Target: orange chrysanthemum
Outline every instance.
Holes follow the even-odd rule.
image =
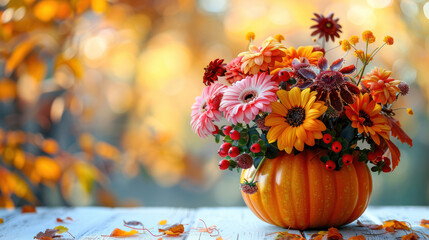
[[[363,95],[362,94],[356,99],[355,103],[345,107],[345,113],[348,118],[352,121],[352,127],[357,128],[359,133],[369,134],[376,144],[380,146],[380,136],[385,139],[389,139],[390,128],[385,117],[381,113],[381,105],[377,104],[376,101],[370,99],[370,95],[367,93]]]
[[[286,55],[284,51],[286,49],[283,44],[280,43],[277,39],[273,37],[268,37],[263,43],[261,47],[256,47],[252,42],[249,46],[249,51],[243,52],[238,55],[243,57],[241,60],[241,69],[244,74],[253,74],[251,75],[257,74],[260,70],[267,71],[269,67],[273,67],[275,64],[275,62],[281,62],[283,58]]]
[[[304,151],[304,144],[311,146],[315,146],[315,139],[322,139],[322,131],[326,131],[326,127],[323,122],[318,119],[327,109],[323,101],[316,101],[317,91],[312,91],[308,88],[302,91],[297,86],[289,91],[279,90],[277,93],[280,102],[271,102],[272,112],[265,118],[265,126],[271,126],[266,137],[270,143],[277,141],[278,150],[284,150],[288,153],[291,153],[294,148],[300,151]]]
[[[284,68],[291,67],[293,59],[297,59],[304,63],[303,58],[307,59],[310,64],[313,65],[317,65],[319,58],[323,57],[324,53],[321,51],[314,51],[314,47],[312,46],[301,46],[296,49],[293,47],[289,47],[286,51],[285,49],[286,56],[281,63],[276,63],[274,67],[271,69],[271,74],[273,75],[277,73],[282,69]]]
[[[392,71],[383,70],[385,69],[375,67],[374,69],[363,78],[362,84],[371,91],[371,94],[376,102],[379,103],[384,104],[388,103],[392,104],[396,100],[396,96],[399,91],[398,84],[402,81],[396,80],[390,76]]]

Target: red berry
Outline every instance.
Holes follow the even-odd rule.
[[[238,167],[243,169],[247,169],[252,167],[253,165],[253,159],[249,154],[245,153],[236,157],[235,160],[237,164]]]
[[[229,148],[231,147],[231,143],[226,142],[224,143],[220,146],[220,147],[219,151],[224,153],[228,153]]]
[[[225,126],[222,131],[223,131],[224,134],[228,136],[229,136],[231,129],[232,131],[232,126]]]
[[[387,166],[385,165],[382,170],[382,171],[386,173],[391,172],[391,170],[390,166]]]
[[[335,169],[336,167],[336,163],[332,160],[328,160],[325,165],[326,169],[331,171]]]
[[[328,144],[332,141],[332,137],[329,133],[325,133],[323,136],[323,142],[327,144]]]
[[[261,151],[261,147],[259,143],[254,143],[251,147],[251,149],[250,150],[254,153],[259,153]]]
[[[345,154],[344,156],[343,154],[342,160],[345,165],[349,165],[352,164],[353,160],[353,158],[351,154]]]
[[[240,138],[240,132],[239,132],[236,130],[232,130],[231,129],[230,134],[231,139],[235,140],[239,140]]]
[[[219,156],[223,158],[227,156],[228,156],[228,152],[226,152],[218,151]]]
[[[382,157],[381,160],[384,161],[385,165],[383,166],[390,166],[391,163],[390,158],[386,157]]]
[[[383,157],[381,156],[385,153],[380,149],[377,149],[375,153],[377,156],[378,157]]]
[[[212,133],[214,135],[219,133],[219,127],[216,125],[214,125],[215,129]]]
[[[335,141],[331,144],[333,145],[331,146],[333,151],[337,153],[341,151],[342,147],[341,143],[337,141]]]
[[[279,78],[280,81],[285,82],[289,80],[290,79],[290,75],[288,71],[284,70],[280,70],[278,74]]]
[[[257,192],[258,190],[258,188],[256,184],[241,184],[241,189],[244,193],[249,194],[253,194]]]
[[[369,152],[367,155],[367,157],[369,161],[373,161],[376,160],[377,156],[378,155],[374,152]]]
[[[238,147],[233,146],[233,147],[230,148],[228,152],[228,155],[233,158],[237,157],[240,153],[240,151]]]
[[[225,170],[229,168],[230,162],[228,160],[224,159],[219,162],[219,166],[220,170]]]

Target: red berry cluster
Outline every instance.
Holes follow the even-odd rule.
[[[390,158],[383,156],[384,152],[384,151],[379,148],[373,152],[369,152],[367,155],[368,160],[376,166],[371,169],[374,171],[382,171],[386,173],[391,172],[391,163]]]
[[[329,133],[325,133],[323,136],[322,140],[332,152],[334,152],[331,157],[327,156],[322,157],[321,159],[327,159],[325,163],[325,165],[326,169],[331,171],[337,169],[338,164],[343,165],[351,165],[353,162],[353,157],[350,153],[350,149],[344,149],[343,146],[340,141],[337,140],[333,141],[333,136]],[[334,159],[339,157],[340,155],[339,159]],[[340,160],[341,162],[343,164],[340,164]]]
[[[222,170],[230,169],[231,170],[236,167],[240,168],[245,169],[252,167],[254,162],[254,158],[264,156],[265,148],[264,141],[260,139],[259,133],[255,130],[250,129],[242,126],[242,125],[229,125],[222,127],[221,131],[219,131],[218,128],[213,133],[215,137],[217,142],[221,140],[221,137],[223,137],[223,142],[218,150],[218,154],[224,159],[219,162],[219,168]]]

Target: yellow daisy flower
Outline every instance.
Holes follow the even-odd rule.
[[[284,68],[291,67],[292,63],[292,62],[295,58],[301,61],[304,57],[305,58],[309,61],[309,63],[313,65],[317,65],[319,58],[323,57],[324,53],[321,51],[315,51],[314,47],[312,46],[301,46],[296,49],[294,47],[290,47],[284,51],[286,55],[283,59],[282,62],[276,62],[273,68],[270,68],[270,74],[273,75],[277,74],[278,72]]]
[[[267,135],[268,142],[271,143],[277,141],[278,149],[291,153],[294,148],[300,151],[304,151],[304,144],[311,146],[315,146],[315,139],[322,139],[322,131],[326,131],[326,127],[323,122],[317,119],[327,110],[327,107],[323,101],[316,101],[317,92],[306,89],[302,91],[296,87],[288,91],[282,90],[276,91],[280,102],[271,102],[272,112],[265,118],[265,125],[271,127]]]

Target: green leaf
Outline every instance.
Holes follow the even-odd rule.
[[[220,139],[220,134],[216,134],[215,138],[215,142],[218,143],[219,143]]]
[[[346,126],[340,134],[340,137],[344,138],[347,142],[350,142],[356,135],[356,129],[351,126],[351,124],[350,124]]]
[[[243,146],[247,144],[247,139],[243,138],[241,138],[238,140],[238,144],[241,146]]]
[[[329,160],[329,157],[326,155],[325,155],[321,157],[320,160],[325,163]]]
[[[257,168],[259,164],[262,160],[264,157],[262,156],[258,157],[257,157],[253,159],[255,161],[253,163],[255,168]]]

